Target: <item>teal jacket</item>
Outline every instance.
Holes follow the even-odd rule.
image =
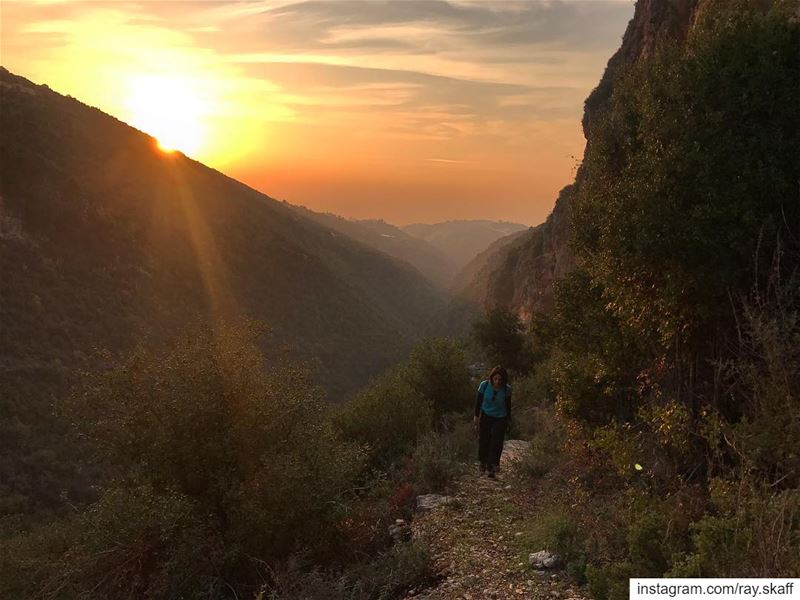
[[[510,385],[507,384],[502,388],[496,391],[488,380],[483,380],[479,385],[476,398],[475,413],[476,418],[482,412],[488,416],[496,418],[511,418],[511,402],[512,390]]]

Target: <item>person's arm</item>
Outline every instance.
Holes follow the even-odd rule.
[[[481,389],[479,389],[476,395],[476,400],[474,414],[475,418],[479,417],[481,409],[483,398],[483,394]]]
[[[480,384],[476,396],[476,400],[475,407],[473,423],[476,429],[478,428],[482,403],[483,399],[483,395],[485,388],[483,384]]]

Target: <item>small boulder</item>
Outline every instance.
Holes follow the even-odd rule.
[[[503,455],[507,461],[515,461],[520,460],[529,447],[530,446],[530,442],[522,440],[508,440],[504,442],[503,451]]]
[[[388,532],[390,536],[395,543],[405,542],[412,538],[412,531],[410,526],[402,519],[397,519],[394,524],[390,525],[388,528]]]
[[[431,510],[441,505],[450,503],[451,499],[450,497],[436,494],[427,494],[418,496],[417,501],[417,508],[420,510]]]
[[[557,567],[559,563],[559,556],[544,550],[537,552],[529,554],[529,564],[533,569],[540,570],[545,570]]]

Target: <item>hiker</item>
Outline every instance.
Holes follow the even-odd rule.
[[[506,430],[511,419],[511,387],[508,383],[508,375],[506,369],[501,366],[496,366],[491,371],[487,380],[482,380],[477,390],[474,421],[474,425],[479,434],[479,450],[480,472],[482,474],[488,471],[488,477],[495,478],[500,462]]]

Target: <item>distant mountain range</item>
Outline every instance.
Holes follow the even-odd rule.
[[[526,225],[502,221],[474,220],[453,220],[440,223],[430,224],[424,224],[420,223],[403,226],[402,230],[412,236],[423,240],[438,250],[449,259],[458,272],[465,267],[471,260],[497,240],[510,234],[528,229]]]
[[[379,219],[366,220],[348,219],[328,213],[318,213],[301,206],[293,206],[301,214],[345,235],[412,265],[433,283],[444,289],[450,289],[464,267],[480,253],[484,251],[497,240],[512,233],[527,230],[527,226],[503,221],[471,220],[460,220],[429,224],[415,224],[404,226],[396,226]]]
[[[422,239],[414,237],[401,229],[382,220],[362,220],[348,219],[329,213],[319,213],[300,206],[290,206],[304,216],[342,234],[413,266],[431,282],[441,289],[447,288],[457,268],[456,264],[441,250]]]

